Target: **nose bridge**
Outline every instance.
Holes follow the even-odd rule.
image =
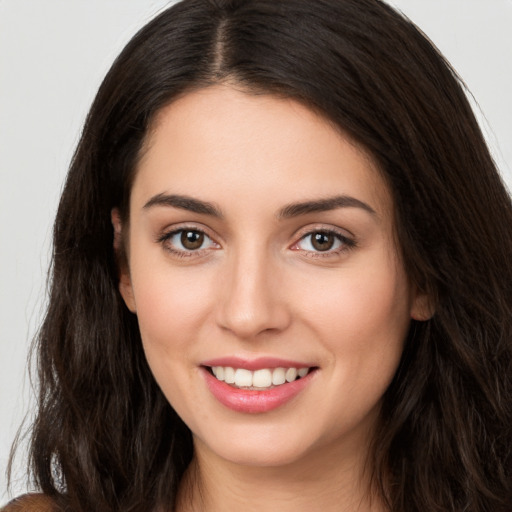
[[[219,324],[222,328],[227,329],[240,338],[251,338],[265,331],[276,331],[284,329],[290,320],[286,302],[279,292],[278,265],[268,249],[251,241],[241,244],[234,250],[227,259],[221,285],[224,289],[219,307]]]

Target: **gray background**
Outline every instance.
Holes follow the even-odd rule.
[[[49,263],[51,227],[64,177],[86,113],[101,80],[115,57],[136,30],[172,1],[163,0],[0,0],[0,376],[0,505],[8,499],[4,474],[11,442],[25,414],[31,414],[33,401],[26,363],[30,341],[37,329],[44,308],[46,271]],[[467,84],[478,104],[474,103],[477,114],[496,160],[508,185],[512,189],[512,32],[512,0],[389,0],[419,25],[452,63]],[[24,480],[25,463],[20,458],[15,467],[14,495],[27,490]]]

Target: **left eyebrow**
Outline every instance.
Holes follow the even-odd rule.
[[[345,195],[341,195],[333,197],[290,204],[281,209],[278,214],[278,218],[285,219],[313,213],[329,211],[340,208],[360,208],[378,219],[378,215],[372,207],[366,203],[353,197]]]

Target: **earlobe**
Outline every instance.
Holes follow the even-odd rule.
[[[122,297],[125,303],[128,308],[132,313],[136,313],[136,307],[135,302],[132,285],[131,284],[131,280],[128,272],[121,272],[119,282],[119,290]]]
[[[136,314],[136,308],[126,252],[122,237],[122,226],[121,217],[118,209],[114,208],[111,212],[111,220],[114,231],[113,247],[116,259],[118,269],[119,285],[119,291],[126,305],[131,312]]]
[[[411,309],[411,318],[418,321],[426,321],[431,319],[435,312],[435,308],[432,300],[428,293],[420,292],[416,292],[413,301]]]

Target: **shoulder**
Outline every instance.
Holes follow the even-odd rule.
[[[43,494],[26,494],[15,499],[2,508],[1,507],[0,512],[57,512],[57,509],[53,500],[49,497]]]

